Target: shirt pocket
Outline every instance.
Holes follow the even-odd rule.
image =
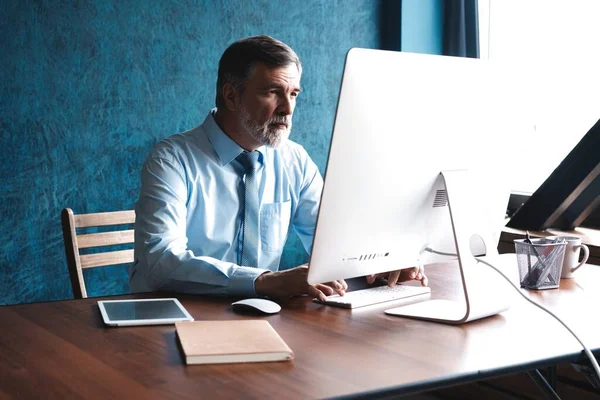
[[[280,251],[284,247],[287,237],[291,216],[291,201],[285,201],[287,202],[263,204],[261,208],[260,217],[261,248],[267,251]]]

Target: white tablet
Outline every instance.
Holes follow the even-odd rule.
[[[193,318],[176,298],[161,298],[159,299],[138,299],[116,300],[108,300],[98,301],[98,305],[105,324],[111,326],[161,325],[162,324],[173,324],[177,321],[193,321]]]

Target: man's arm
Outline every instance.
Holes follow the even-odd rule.
[[[166,156],[149,158],[142,169],[142,185],[140,197],[136,207],[135,244],[136,262],[132,270],[130,281],[133,290],[144,288],[148,290],[164,290],[189,293],[249,296],[255,295],[254,280],[268,270],[237,265],[200,254],[196,254],[186,246],[188,241],[186,229],[187,201],[188,194],[187,179],[183,168],[176,159]]]
[[[307,294],[312,297],[325,302],[325,297],[336,293],[343,295],[348,287],[344,280],[330,282],[325,284],[309,285],[307,281],[308,267],[306,264],[291,269],[269,273],[262,274],[256,279],[255,284],[257,294],[273,297],[288,297],[297,294]]]

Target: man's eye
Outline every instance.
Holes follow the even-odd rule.
[[[298,97],[299,93],[298,92],[294,92],[290,95],[293,97]]]

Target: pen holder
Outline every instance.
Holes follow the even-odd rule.
[[[542,238],[530,240],[524,239],[514,240],[520,279],[520,285],[524,288],[537,290],[557,288],[559,287],[561,271],[566,247],[566,242],[561,239],[554,239],[554,240]]]

